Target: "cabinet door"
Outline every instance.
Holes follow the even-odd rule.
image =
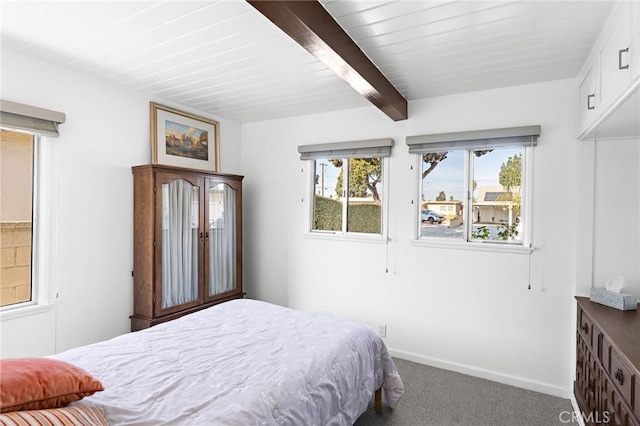
[[[581,132],[586,130],[595,120],[596,104],[595,95],[596,81],[593,66],[586,74],[579,87],[579,128]]]
[[[630,86],[631,80],[631,72],[630,68],[631,54],[630,50],[631,38],[631,22],[630,5],[625,4],[617,22],[600,52],[601,68],[601,100],[602,108],[606,109]]]
[[[241,197],[239,185],[235,182],[225,182],[215,179],[207,179],[206,188],[206,204],[207,227],[205,239],[206,243],[206,257],[207,295],[208,301],[229,296],[240,292],[241,244],[240,226],[241,222]]]
[[[165,173],[158,173],[156,177],[156,246],[155,250],[156,260],[156,284],[154,302],[156,316],[172,313],[200,304],[202,299],[200,288],[200,280],[202,275],[201,258],[203,240],[200,225],[200,220],[202,216],[201,197],[202,180],[188,176]]]
[[[640,78],[640,2],[634,1],[631,6],[632,10],[632,23],[631,27],[632,37],[630,51],[631,69],[632,79]]]

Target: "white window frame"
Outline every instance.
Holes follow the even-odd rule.
[[[416,237],[419,241],[428,243],[430,242],[438,244],[445,243],[450,244],[501,245],[515,249],[531,247],[531,202],[532,162],[531,157],[533,156],[532,147],[522,147],[523,166],[521,188],[524,208],[521,213],[523,226],[520,242],[496,240],[473,240],[470,236],[473,224],[472,212],[473,198],[472,184],[473,178],[473,150],[458,149],[455,151],[464,151],[464,194],[463,207],[464,215],[463,220],[465,224],[462,239],[457,239],[442,237],[423,236],[421,228],[421,203],[417,203],[416,216]],[[417,159],[418,189],[418,198],[420,200],[423,188],[422,169],[422,154],[416,154]]]
[[[464,151],[464,219],[465,226],[463,239],[454,238],[421,236],[421,202],[414,202],[415,225],[411,241],[413,245],[420,246],[516,253],[529,253],[534,250],[532,238],[533,168],[534,149],[541,131],[540,126],[523,126],[519,127],[426,135],[407,137],[407,144],[411,153],[415,154],[416,185],[415,192],[417,196],[416,200],[421,200],[423,182],[422,175],[422,153],[427,152]],[[472,156],[474,151],[506,148],[522,147],[522,202],[525,208],[521,212],[523,224],[520,242],[513,242],[497,240],[471,240],[472,220],[472,200],[473,196],[472,183],[474,174]]]
[[[322,239],[354,241],[373,242],[386,243],[388,239],[388,212],[389,204],[388,200],[389,182],[388,176],[389,164],[389,157],[377,157],[374,156],[366,157],[365,156],[356,158],[381,158],[382,186],[381,215],[381,234],[347,232],[347,217],[348,199],[347,188],[343,188],[343,192],[342,231],[313,230],[314,212],[315,182],[315,160],[308,160],[309,169],[307,197],[308,202],[306,207],[307,213],[307,220],[305,226],[305,237],[311,238]],[[326,159],[343,159],[343,180],[348,186],[348,168],[349,158],[343,158],[337,156]]]
[[[13,304],[0,307],[0,322],[41,313],[50,309],[56,296],[54,280],[54,266],[56,262],[57,251],[55,246],[57,229],[54,225],[56,221],[56,213],[58,172],[56,143],[38,134],[22,131],[33,136],[33,183],[32,220],[31,301]],[[7,127],[3,128],[13,131],[21,131]]]

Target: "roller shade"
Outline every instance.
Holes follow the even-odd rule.
[[[22,130],[39,134],[50,137],[59,137],[58,125],[65,122],[66,118],[65,113],[40,108],[5,100],[0,100],[0,125],[11,129]]]
[[[384,157],[390,156],[393,143],[393,139],[388,138],[377,139],[341,142],[298,146],[298,151],[301,155],[301,160],[308,160],[338,158],[361,158]]]
[[[458,149],[480,150],[503,147],[522,146],[533,146],[537,145],[537,139],[541,132],[541,126],[535,125],[533,126],[528,126],[460,132],[413,136],[406,137],[406,144],[408,145],[410,153],[440,152]]]

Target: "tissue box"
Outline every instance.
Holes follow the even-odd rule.
[[[590,299],[593,302],[601,304],[621,310],[637,310],[638,300],[636,296],[629,294],[612,292],[602,288],[591,288]]]

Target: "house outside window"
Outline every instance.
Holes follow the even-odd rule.
[[[33,209],[34,179],[34,154],[38,138],[30,134],[1,129],[0,134],[0,199],[2,206],[0,210],[0,241],[2,241],[2,255],[0,271],[0,306],[6,306],[31,302],[33,294],[32,289]]]
[[[358,141],[302,146],[298,147],[302,159],[311,161],[312,190],[310,208],[309,232],[318,234],[383,236],[386,232],[385,220],[386,212],[386,192],[387,185],[385,172],[393,141],[389,139]]]
[[[443,217],[443,221],[424,221],[422,216],[418,221],[418,239],[424,241],[448,241],[507,244],[514,246],[530,247],[531,175],[532,151],[540,131],[539,126],[528,127],[408,137],[407,142],[411,152],[417,154],[419,166],[419,185],[420,209],[438,212]]]

